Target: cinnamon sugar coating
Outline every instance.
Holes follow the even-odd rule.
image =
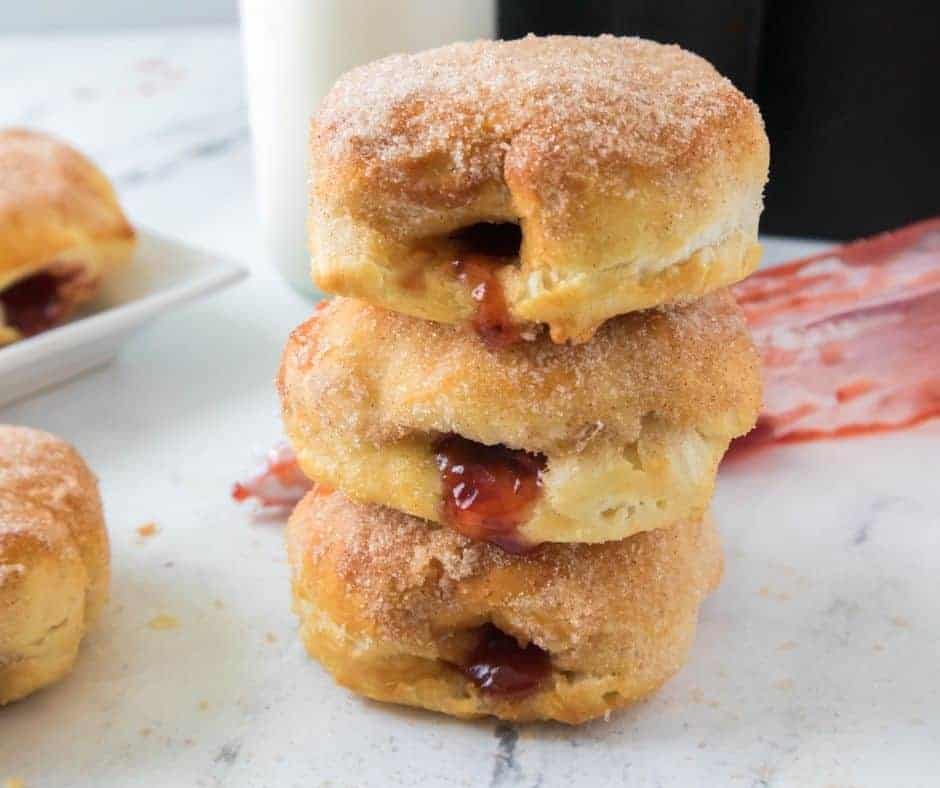
[[[712,521],[686,523],[602,545],[546,545],[530,555],[516,556],[380,506],[354,504],[341,494],[313,492],[302,501],[289,521],[287,537],[295,604],[307,650],[327,667],[339,683],[371,698],[427,708],[462,717],[489,715],[515,720],[553,719],[571,723],[583,722],[650,694],[682,666],[693,638],[700,603],[721,577],[722,556]],[[549,653],[553,672],[536,693],[520,698],[500,698],[482,693],[455,668],[465,658],[479,628],[491,623],[523,645],[534,643]]]
[[[0,129],[0,292],[40,271],[65,269],[70,273],[72,284],[65,296],[78,304],[94,296],[104,275],[114,267],[127,261],[135,248],[135,233],[122,212],[113,188],[104,174],[87,158],[66,144],[48,135],[24,129]],[[20,338],[14,326],[6,324],[0,303],[0,346]]]
[[[679,48],[634,38],[553,36],[506,42],[480,41],[387,58],[354,70],[340,79],[318,109],[311,127],[311,197],[310,236],[314,279],[327,291],[366,299],[391,309],[442,322],[465,322],[473,314],[473,299],[446,268],[453,254],[447,235],[477,222],[515,222],[522,226],[523,241],[517,262],[500,272],[511,316],[518,323],[548,323],[555,341],[585,341],[610,316],[659,304],[691,299],[745,277],[760,258],[756,234],[768,164],[768,144],[758,109],[704,60]]]
[[[38,430],[0,425],[0,704],[15,700],[62,677],[69,671],[87,627],[95,621],[107,600],[109,580],[109,546],[96,479],[76,451],[62,440]]]
[[[730,440],[752,428],[761,403],[758,360],[733,297],[723,291],[686,306],[630,314],[607,322],[588,344],[556,345],[544,335],[497,352],[490,351],[475,334],[460,327],[423,321],[348,299],[333,299],[293,332],[284,353],[279,381],[285,427],[305,472],[359,500],[378,503],[441,523],[442,487],[433,444],[448,432],[485,445],[499,444],[547,456],[542,491],[529,520],[518,530],[522,542],[599,542],[702,516],[710,501],[717,465]]]

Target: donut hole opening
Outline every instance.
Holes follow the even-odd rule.
[[[483,694],[504,697],[521,697],[537,691],[552,673],[550,654],[533,642],[522,647],[515,638],[489,622],[473,631],[475,643],[458,668]]]
[[[522,229],[518,223],[510,222],[480,222],[459,229],[449,235],[449,239],[454,242],[463,253],[469,255],[478,255],[489,258],[518,258],[522,243]]]

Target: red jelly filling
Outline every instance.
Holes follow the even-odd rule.
[[[72,307],[60,297],[61,289],[67,278],[45,272],[41,272],[18,281],[0,294],[0,304],[2,304],[5,322],[27,337],[38,334],[61,323],[69,314]]]
[[[484,693],[505,696],[519,696],[534,692],[551,673],[551,665],[548,653],[534,644],[521,648],[516,640],[492,625],[487,625],[481,629],[478,644],[468,657],[461,670]]]
[[[458,258],[452,263],[460,280],[468,286],[477,305],[473,325],[486,344],[495,349],[503,348],[520,340],[520,332],[511,319],[502,286],[497,276],[498,269],[511,263],[518,257],[521,244],[521,228],[515,224],[480,223],[464,229],[452,236],[458,247]]]
[[[518,539],[517,528],[528,519],[541,489],[541,476],[546,464],[545,456],[507,448],[501,445],[486,446],[452,434],[440,439],[435,446],[437,462],[441,473],[444,492],[443,513],[445,521],[466,536],[495,543],[511,552],[523,552],[530,548]]]

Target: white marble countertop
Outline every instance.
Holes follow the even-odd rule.
[[[286,333],[308,313],[310,305],[279,282],[264,262],[253,202],[248,128],[235,30],[203,28],[132,34],[0,38],[0,125],[30,125],[59,133],[89,152],[113,176],[134,222],[242,259],[255,275],[234,290],[167,316],[135,337],[111,366],[0,412],[0,421],[46,428],[76,443],[101,478],[113,543],[113,599],[103,624],[88,638],[75,672],[63,684],[0,711],[0,780],[19,776],[29,788],[104,786],[478,785],[505,786],[924,786],[940,784],[940,490],[940,423],[895,435],[783,448],[723,469],[715,506],[727,548],[727,572],[721,589],[707,602],[691,663],[653,699],[611,719],[581,728],[466,723],[365,702],[336,687],[301,651],[290,606],[280,526],[257,523],[228,497],[231,483],[280,432],[272,379]],[[769,256],[778,260],[803,250],[801,244],[770,242]],[[153,630],[147,623],[163,613],[178,619],[177,629]],[[159,524],[158,535],[143,541],[134,529],[148,520]]]

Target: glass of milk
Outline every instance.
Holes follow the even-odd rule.
[[[356,66],[393,53],[418,51],[456,41],[493,37],[495,28],[495,0],[240,0],[241,27],[253,141],[257,197],[267,253],[289,283],[307,294],[317,295],[310,278],[305,226],[307,206],[307,154],[309,119],[317,104],[340,74]]]

